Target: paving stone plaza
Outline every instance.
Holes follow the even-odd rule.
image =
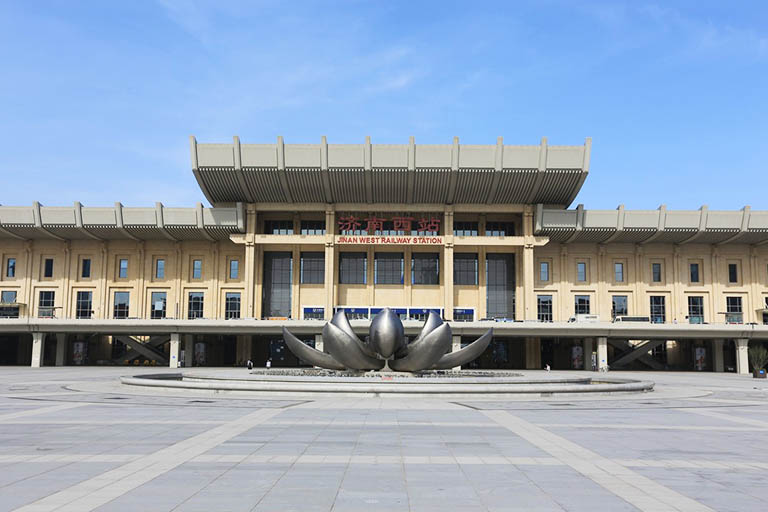
[[[705,511],[745,511],[768,503],[768,383],[735,374],[651,373],[610,372],[612,376],[656,380],[655,392],[625,395],[531,397],[488,400],[479,399],[308,397],[261,396],[133,388],[118,383],[130,368],[5,368],[0,368],[0,510],[45,511],[439,511]],[[159,371],[136,369],[133,374]]]

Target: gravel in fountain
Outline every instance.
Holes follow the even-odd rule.
[[[279,369],[255,369],[248,372],[252,375],[305,377],[343,377],[358,378],[362,377],[375,378],[422,378],[426,379],[445,378],[477,378],[522,377],[522,374],[508,371],[458,370],[432,370],[410,373],[406,372],[356,371],[342,371],[313,368],[302,369],[298,368],[281,368]]]

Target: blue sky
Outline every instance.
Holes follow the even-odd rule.
[[[68,205],[77,200],[91,206],[111,204],[189,206],[204,199],[190,171],[188,136],[193,133],[201,142],[229,142],[236,133],[243,142],[270,142],[282,134],[287,143],[317,142],[323,134],[333,143],[358,143],[370,134],[374,143],[405,143],[412,134],[418,143],[449,143],[456,134],[463,143],[494,144],[499,135],[509,144],[537,144],[543,135],[553,144],[582,144],[586,135],[593,138],[591,173],[576,201],[590,208],[655,208],[694,209],[705,203],[714,209],[768,208],[768,1],[599,2],[446,2],[354,1],[334,2],[212,2],[172,0],[117,2],[0,2],[0,205],[27,205],[36,200],[47,205]]]

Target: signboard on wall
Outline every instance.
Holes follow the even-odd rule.
[[[380,236],[355,235],[340,235],[336,237],[336,243],[344,245],[443,245],[444,241],[442,236]]]

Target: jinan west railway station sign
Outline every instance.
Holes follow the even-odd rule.
[[[338,244],[392,245],[443,245],[443,237],[438,235],[440,228],[441,219],[433,217],[425,218],[419,218],[407,216],[395,216],[389,219],[372,216],[361,218],[350,215],[339,217],[338,226],[340,235],[336,238]],[[414,233],[416,235],[405,235]]]

